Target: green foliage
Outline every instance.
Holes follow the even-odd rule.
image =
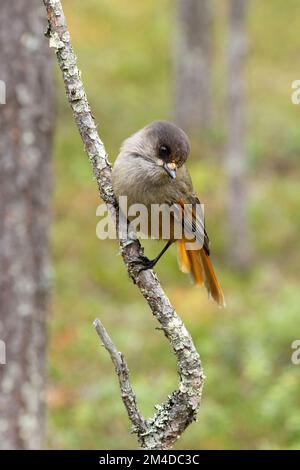
[[[247,67],[249,127],[248,149],[251,168],[251,224],[254,249],[252,269],[242,275],[232,271],[225,252],[226,216],[224,203],[226,184],[221,164],[226,127],[220,118],[215,129],[201,142],[194,142],[190,166],[196,188],[205,204],[207,223],[228,305],[227,310],[220,310],[207,300],[204,290],[192,287],[188,278],[178,271],[175,251],[171,249],[157,269],[164,287],[192,334],[201,356],[207,378],[198,422],[192,425],[178,443],[176,448],[296,448],[300,446],[300,407],[299,380],[300,368],[291,364],[291,342],[299,336],[299,250],[295,249],[300,232],[299,163],[299,130],[300,110],[290,102],[291,81],[298,78],[295,63],[298,58],[300,39],[297,27],[296,0],[265,2],[252,0],[249,19],[250,53]],[[143,413],[150,417],[154,405],[172,391],[177,382],[176,367],[168,345],[137,290],[129,281],[114,241],[100,241],[96,237],[98,194],[65,98],[61,78],[58,77],[58,119],[55,146],[53,215],[54,219],[51,236],[54,267],[54,286],[50,323],[49,384],[49,447],[54,448],[136,448],[136,441],[130,433],[127,417],[119,396],[118,384],[109,357],[100,345],[92,326],[93,319],[98,315],[129,362],[133,384]],[[153,119],[171,117],[171,47],[173,24],[173,1],[64,0],[64,6],[90,100],[109,154],[114,159],[123,138]],[[225,13],[221,8],[217,17],[215,115],[224,116],[224,55],[223,44]],[[159,250],[158,244],[146,241],[146,253],[152,256]]]

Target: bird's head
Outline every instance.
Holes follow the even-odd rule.
[[[176,172],[186,161],[190,151],[190,147],[188,138],[184,131],[171,122],[165,121],[154,121],[139,131],[125,142],[126,152],[138,160],[143,166],[148,168],[149,172],[154,177],[168,177],[172,179],[176,179]]]

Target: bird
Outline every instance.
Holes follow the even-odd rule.
[[[151,211],[151,206],[163,205],[165,207],[176,207],[176,211],[171,215],[170,232],[165,237],[161,229],[161,218],[158,223],[158,238],[167,240],[166,244],[160,253],[151,261],[145,255],[139,260],[140,270],[152,269],[171,245],[177,242],[179,268],[185,273],[189,273],[196,286],[204,284],[210,297],[221,307],[225,306],[225,299],[221,286],[215,273],[210,254],[210,243],[203,219],[196,210],[200,205],[200,201],[193,188],[191,177],[185,164],[190,152],[190,145],[188,137],[184,131],[172,122],[159,120],[152,122],[129,137],[122,144],[112,170],[112,184],[116,198],[126,197],[127,209],[137,204],[146,208],[146,220],[141,219],[145,223],[150,237],[153,230],[153,215]],[[184,230],[178,237],[174,235],[179,226]],[[200,244],[191,247],[191,241],[196,243],[201,240]],[[190,208],[186,212],[185,207]]]

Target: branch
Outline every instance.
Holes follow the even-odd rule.
[[[139,267],[134,261],[139,260],[143,254],[143,250],[138,240],[127,234],[122,234],[119,243],[122,256],[130,276],[144,297],[170,343],[176,358],[180,381],[178,389],[172,393],[163,405],[156,405],[156,414],[146,421],[139,413],[133,391],[128,378],[128,369],[123,357],[117,350],[99,320],[95,321],[94,325],[103,343],[110,354],[118,374],[122,397],[125,406],[129,417],[134,427],[133,431],[137,434],[140,447],[147,449],[167,449],[171,447],[190,423],[195,420],[200,403],[204,377],[200,359],[190,335],[165,294],[158,279],[152,270],[138,272]],[[114,220],[118,223],[119,217],[118,205],[113,192],[111,180],[111,169],[104,146],[97,132],[96,127],[85,92],[75,54],[71,45],[70,38],[60,0],[43,0],[47,12],[49,45],[56,50],[57,60],[63,76],[67,97],[72,109],[74,118],[92,166],[94,176],[97,182],[100,195],[106,204]]]
[[[115,367],[116,372],[118,376],[121,393],[121,396],[128,414],[129,418],[133,425],[136,432],[143,430],[146,432],[146,427],[144,418],[141,415],[138,409],[136,401],[136,397],[129,381],[129,370],[126,362],[121,352],[119,352],[99,319],[94,320],[94,326],[98,335],[109,354]]]

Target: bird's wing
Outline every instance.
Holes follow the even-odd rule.
[[[197,196],[193,194],[182,196],[179,200],[170,202],[169,203],[172,207],[172,211],[174,222],[174,238],[182,238],[187,242],[193,243],[195,240],[197,243],[197,249],[204,248],[205,252],[209,255],[210,252],[209,247],[209,238],[205,228],[203,208]]]
[[[166,202],[174,208],[174,223],[184,234],[187,242],[196,239],[201,249],[202,245],[205,251],[209,256],[209,239],[205,227],[203,208],[198,197],[197,196],[194,191],[190,175],[184,164],[181,170],[178,170],[177,178],[174,182],[176,186],[176,190],[169,193]]]
[[[178,202],[182,208],[183,212],[183,221],[185,233],[190,236],[194,235],[197,241],[203,244],[203,247],[208,256],[210,252],[209,245],[209,238],[205,226],[205,224],[203,208],[198,197],[193,193]]]

